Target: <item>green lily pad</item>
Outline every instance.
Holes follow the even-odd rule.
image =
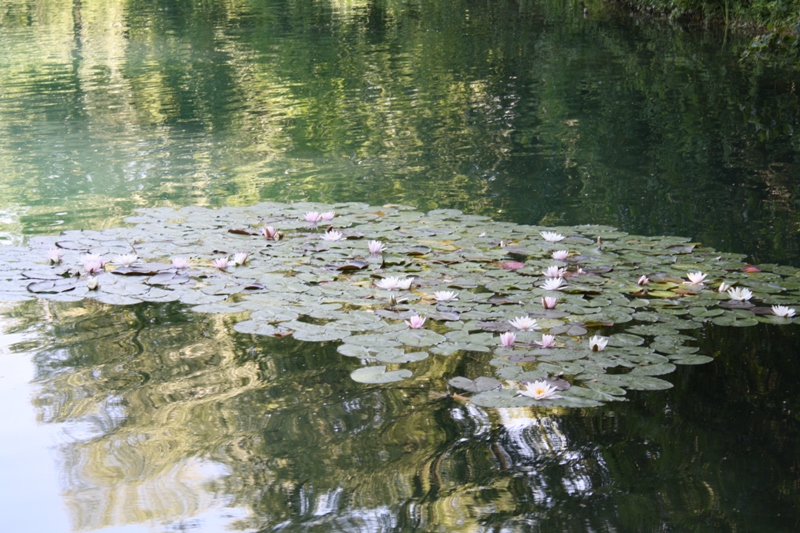
[[[390,371],[386,371],[386,366],[371,366],[357,369],[350,373],[351,379],[359,383],[372,384],[382,384],[400,381],[412,376],[412,371],[405,369]]]

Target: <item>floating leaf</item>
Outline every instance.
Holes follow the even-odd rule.
[[[382,384],[400,381],[412,376],[412,371],[405,369],[390,371],[386,371],[386,366],[372,366],[355,369],[350,375],[353,380],[360,383],[371,384]]]

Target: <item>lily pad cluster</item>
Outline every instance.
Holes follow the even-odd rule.
[[[143,209],[126,220],[132,226],[94,231],[65,231],[62,235],[32,238],[27,246],[0,247],[0,300],[15,301],[36,297],[61,301],[78,301],[89,298],[112,305],[180,301],[197,312],[243,314],[235,329],[244,334],[293,337],[306,342],[339,342],[338,352],[363,361],[351,378],[362,383],[387,383],[411,377],[410,364],[431,357],[446,357],[469,352],[484,357],[494,376],[454,376],[448,384],[477,405],[489,407],[543,406],[590,407],[624,399],[627,390],[662,390],[672,385],[661,377],[682,364],[703,364],[713,359],[699,353],[687,332],[708,323],[741,328],[759,323],[792,324],[793,316],[777,317],[772,306],[792,309],[800,300],[800,277],[797,269],[775,265],[748,266],[741,255],[720,253],[680,237],[634,236],[607,226],[590,225],[549,228],[500,222],[450,209],[421,212],[407,206],[371,206],[357,202],[333,205],[264,203],[253,206],[212,209],[199,207]],[[727,287],[748,288],[748,300],[733,299]],[[520,393],[526,389],[548,391],[540,399]],[[588,337],[601,334],[592,344]]]

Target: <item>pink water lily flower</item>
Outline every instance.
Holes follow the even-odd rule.
[[[63,258],[63,253],[60,249],[56,248],[52,248],[48,250],[47,255],[48,261],[53,264],[59,264]]]
[[[546,296],[548,297],[542,297],[541,300],[542,306],[546,309],[551,309],[555,308],[558,302],[558,299],[554,297]]]
[[[268,226],[261,228],[260,233],[267,239],[274,239],[275,235],[277,234],[277,230],[273,227],[271,226]]]
[[[98,273],[104,270],[105,262],[102,257],[96,254],[89,254],[84,257],[83,266],[84,270],[89,273]]]
[[[516,394],[526,396],[538,400],[542,400],[552,398],[554,399],[559,397],[557,393],[559,389],[544,380],[540,380],[530,383],[524,384],[524,389],[519,390]]]
[[[386,250],[386,247],[381,241],[373,240],[368,243],[368,247],[370,254],[375,255],[382,253]]]
[[[224,270],[228,268],[229,264],[229,257],[225,256],[227,257],[217,258],[213,260],[212,261],[212,266],[219,269],[220,270]]]
[[[515,343],[516,338],[516,334],[512,332],[505,332],[500,335],[501,346],[506,347],[513,347]]]
[[[177,269],[184,269],[189,267],[189,263],[187,259],[180,257],[176,257],[172,259],[172,265]]]
[[[318,212],[314,211],[305,212],[304,219],[307,222],[313,223],[317,223],[320,219],[321,221],[320,215]]]
[[[542,348],[551,348],[555,346],[555,336],[547,334],[545,334],[540,341],[534,341],[534,343]]]
[[[646,285],[648,284],[650,280],[649,279],[646,275],[642,275],[637,281],[637,284],[641,286]]]
[[[327,212],[324,212],[319,215],[319,219],[327,221],[332,220],[335,216],[335,212],[331,211]]]
[[[418,329],[422,328],[427,318],[415,315],[408,320],[404,321],[410,329]]]
[[[552,252],[552,258],[556,260],[563,261],[567,259],[569,254],[570,253],[566,250],[561,250],[557,251]]]

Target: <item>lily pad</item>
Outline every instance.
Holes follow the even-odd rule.
[[[350,375],[353,380],[360,383],[371,384],[382,384],[400,381],[408,378],[413,375],[411,371],[406,369],[391,371],[387,371],[385,366],[373,366],[360,368],[353,371]]]

